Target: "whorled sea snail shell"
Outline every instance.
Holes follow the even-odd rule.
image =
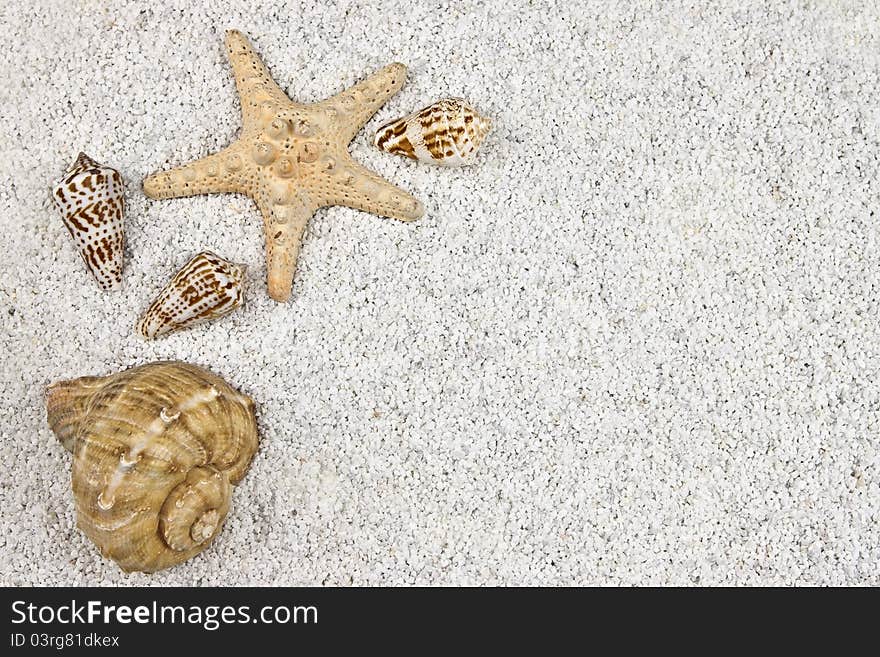
[[[104,556],[115,560],[124,571],[153,572],[181,563],[207,547],[220,530],[229,508],[232,486],[244,477],[259,443],[253,401],[227,384],[223,379],[199,367],[180,362],[160,362],[133,368],[107,377],[84,377],[51,385],[47,392],[48,423],[58,438],[74,455],[72,482],[79,528],[98,546]]]
[[[124,186],[120,173],[111,167],[100,164],[81,152],[76,160],[66,172],[63,179],[52,189],[53,200],[62,214],[63,221],[75,243],[87,267],[103,290],[111,290],[121,285],[124,262],[124,215],[125,209]]]
[[[242,305],[244,293],[243,283],[246,267],[226,260],[207,250],[193,257],[166,285],[161,292],[139,319],[136,329],[139,334],[148,339],[224,316]]]
[[[450,167],[467,165],[473,163],[477,149],[481,146],[492,127],[492,121],[481,115],[467,102],[460,98],[445,98],[402,118],[386,122],[377,129],[374,139],[375,146],[381,150],[431,164]]]

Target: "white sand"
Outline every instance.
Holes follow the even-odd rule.
[[[4,247],[0,265],[0,450],[0,584],[401,584],[405,583],[880,584],[880,249],[878,245],[880,106],[880,11],[876,2],[726,2],[701,11],[701,2],[397,2],[280,9],[272,2],[173,2],[29,2],[14,0],[0,5],[3,64],[0,68],[0,201]],[[189,563],[153,576],[124,574],[76,529],[69,478],[71,459],[46,427],[43,388],[56,379],[107,373],[164,357],[208,366],[259,401],[262,445],[217,543]],[[221,41],[230,26],[247,33],[282,87],[295,99],[317,101],[395,59],[410,65],[407,84],[352,142],[353,156],[424,200],[428,215],[410,226],[339,207],[318,212],[307,231],[291,303],[278,305],[266,296],[261,219],[249,199],[231,195],[148,202],[139,185],[147,173],[209,153],[231,141],[239,130],[238,101]],[[47,193],[79,150],[120,169],[128,185],[127,262],[123,291],[103,295],[87,274]],[[148,344],[132,332],[138,314],[176,269],[202,248],[250,266],[246,307],[224,320]],[[447,95],[462,95],[495,120],[496,129],[473,168],[446,171],[378,152],[370,144],[376,125]]]

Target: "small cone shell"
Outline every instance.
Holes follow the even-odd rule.
[[[97,545],[104,556],[115,560],[124,571],[153,572],[181,563],[207,547],[220,531],[230,504],[232,487],[244,477],[259,443],[253,401],[207,370],[180,362],[159,362],[104,377],[88,377],[55,383],[47,391],[47,422],[64,446],[73,453],[72,484],[79,528]]]
[[[243,280],[246,269],[244,265],[232,263],[206,250],[193,257],[170,281],[141,317],[135,329],[144,337],[151,339],[172,331],[215,319],[231,312],[243,303]]]
[[[124,185],[119,172],[112,168],[99,164],[81,152],[77,159],[66,173],[62,181],[53,188],[53,200],[60,211],[65,225],[70,233],[87,267],[103,290],[113,289],[121,285],[124,262]]]
[[[463,99],[448,97],[407,116],[384,124],[376,132],[374,143],[380,150],[401,155],[424,162],[444,166],[463,166],[473,162],[478,149],[491,129],[491,120],[482,116]]]

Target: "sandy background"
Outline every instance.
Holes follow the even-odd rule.
[[[880,254],[878,235],[880,107],[880,11],[876,2],[458,2],[340,3],[153,2],[12,2],[1,5],[0,125],[0,307],[0,584],[631,584],[880,584]],[[76,529],[69,478],[71,460],[46,427],[43,390],[52,380],[112,371],[164,357],[211,367],[258,401],[262,446],[248,476],[236,490],[227,526],[211,548],[183,566],[152,576],[123,574]],[[281,86],[296,100],[318,101],[395,59],[410,65],[407,84],[353,140],[353,156],[422,199],[428,214],[409,226],[340,207],[318,212],[306,234],[291,302],[278,305],[266,296],[261,220],[249,199],[232,195],[148,202],[139,185],[147,173],[215,151],[237,135],[240,109],[221,41],[225,28],[245,31]],[[128,186],[127,261],[123,291],[103,295],[86,272],[47,194],[80,149],[120,170]],[[134,335],[136,317],[173,272],[202,248],[249,266],[246,308],[215,323],[148,344]],[[448,95],[464,96],[497,124],[476,167],[446,171],[377,152],[370,141],[378,124]]]

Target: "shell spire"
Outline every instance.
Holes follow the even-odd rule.
[[[207,370],[181,362],[160,362],[137,367],[105,377],[85,377],[53,384],[47,391],[47,417],[50,427],[65,447],[73,452],[72,484],[79,528],[98,546],[103,555],[116,561],[124,571],[154,572],[183,562],[207,547],[221,529],[230,504],[232,487],[245,476],[259,443],[253,401]]]
[[[215,319],[231,312],[243,304],[243,282],[246,266],[230,262],[208,251],[204,251],[193,257],[167,284],[141,317],[136,327],[137,332],[149,340],[172,331]]]
[[[390,153],[402,155],[419,161],[444,166],[461,166],[471,164],[475,158],[475,154],[492,127],[491,120],[481,115],[462,98],[446,98],[407,116],[387,122],[378,128],[374,140],[375,147]]]
[[[53,199],[61,213],[63,221],[74,241],[87,267],[103,290],[113,289],[121,285],[124,262],[124,186],[120,173],[113,168],[100,164],[81,152],[58,184],[52,190]]]

